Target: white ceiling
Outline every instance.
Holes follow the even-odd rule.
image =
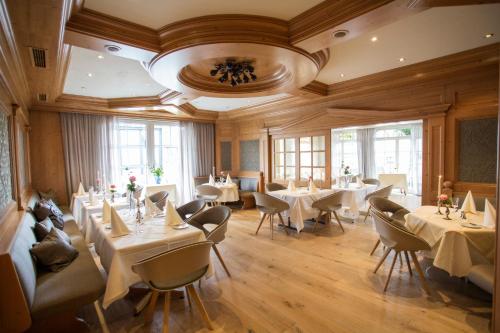
[[[71,94],[104,98],[134,97],[139,96],[154,96],[165,90],[163,86],[154,81],[138,61],[102,53],[91,50],[72,46],[71,57],[64,88],[64,93]],[[98,58],[99,54],[104,58]]]
[[[265,16],[288,20],[316,5],[324,0],[288,0],[284,1],[272,0],[234,0],[230,1],[224,0],[116,0],[86,0],[84,4],[86,8],[142,25],[155,29],[160,28],[165,25],[182,20],[202,16],[220,14],[244,14]]]
[[[420,62],[482,46],[499,42],[500,32],[500,4],[491,4],[489,5],[461,6],[433,8],[414,15],[378,29],[369,33],[336,45],[332,47],[330,61],[321,72],[316,80],[330,84]],[[493,37],[488,39],[483,36],[488,33],[495,33]],[[377,36],[378,42],[371,42],[372,36]],[[401,57],[405,58],[404,62],[398,61]],[[345,74],[343,79],[341,73]]]
[[[258,97],[242,98],[226,98],[204,97],[199,97],[189,102],[198,109],[223,112],[228,111],[253,106],[289,97],[291,95],[284,93],[274,95]]]

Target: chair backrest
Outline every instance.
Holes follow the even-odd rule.
[[[258,189],[258,181],[256,178],[240,177],[239,178],[240,184],[239,182],[240,187],[239,187],[241,191],[245,191],[256,192]]]
[[[188,223],[204,231],[206,235],[207,240],[213,241],[214,243],[218,243],[223,240],[224,240],[227,229],[227,224],[231,215],[231,209],[226,206],[217,206],[206,210],[197,215],[188,221]],[[206,224],[213,224],[218,226],[210,231],[204,228],[205,223]]]
[[[222,191],[218,188],[214,186],[208,185],[200,185],[196,187],[196,191],[198,195],[203,196],[215,196],[219,197],[222,195]]]
[[[159,191],[149,196],[148,199],[161,211],[163,211],[164,208],[166,203],[167,198],[169,194],[167,191]]]
[[[140,276],[145,283],[149,285],[152,289],[163,291],[170,290],[188,285],[198,280],[206,274],[210,263],[210,252],[213,242],[205,241],[182,246],[163,253],[140,261],[132,266],[132,270]]]
[[[204,209],[206,205],[206,201],[200,199],[198,200],[194,200],[187,203],[181,206],[176,208],[176,209],[178,213],[185,222],[193,217]],[[189,218],[186,216],[190,214]]]
[[[268,194],[257,192],[253,193],[253,194],[255,198],[257,208],[269,210],[269,209],[273,210],[277,212],[281,212],[290,208],[288,202],[272,196]]]
[[[200,176],[198,177],[194,177],[193,180],[195,187],[205,184],[209,182],[209,176]]]
[[[395,249],[399,251],[406,250],[411,251],[430,250],[429,244],[421,238],[410,232],[394,225],[386,215],[382,214],[375,210],[371,210],[370,214],[373,218],[376,230],[379,234],[382,242],[385,246]]]
[[[376,190],[373,192],[367,195],[366,194],[365,200],[368,200],[369,198],[376,197],[388,198],[390,195],[392,191],[393,185],[390,185],[386,186]]]
[[[368,201],[371,206],[371,209],[376,210],[379,214],[384,214],[389,217],[391,222],[395,222],[396,226],[404,228],[406,230],[404,226],[405,222],[404,216],[411,212],[399,204],[398,204],[388,199],[380,197],[371,197]]]
[[[326,211],[338,209],[342,204],[343,194],[344,196],[345,191],[339,191],[332,194],[317,200],[313,202],[312,207],[315,208]]]
[[[367,184],[379,186],[381,185],[381,183],[378,179],[372,178],[367,178],[362,180],[362,182],[365,184]]]
[[[281,184],[275,183],[268,183],[264,186],[266,187],[266,191],[269,192],[274,191],[283,190],[287,189],[287,187]]]
[[[360,179],[362,176],[362,175],[360,172],[359,174],[351,176],[351,181],[349,182],[354,183],[358,182],[357,181],[358,176]]]

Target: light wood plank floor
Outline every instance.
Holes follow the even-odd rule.
[[[372,272],[383,250],[378,250],[373,257],[368,255],[377,238],[371,222],[344,223],[345,235],[336,224],[323,228],[314,236],[311,222],[298,238],[296,234],[286,236],[283,230],[275,232],[275,239],[271,241],[269,226],[264,224],[258,236],[254,235],[259,219],[257,210],[233,211],[226,240],[219,247],[233,278],[227,277],[216,257],[212,257],[216,272],[213,277],[203,283],[199,293],[216,327],[215,332],[380,332],[487,332],[491,310],[491,297],[471,284],[467,284],[464,280],[448,278],[447,274],[434,268],[428,269],[429,283],[434,293],[429,298],[424,294],[416,276],[410,277],[406,267],[400,268],[398,262],[387,293],[382,292],[390,262],[386,263],[376,275]],[[161,332],[162,310],[163,301],[159,301],[153,324],[147,328],[142,325],[143,316],[133,317],[133,307],[141,295],[130,295],[123,300],[114,303],[105,313],[111,332]],[[171,303],[170,332],[207,332],[195,307],[189,308],[186,300],[176,299]],[[91,306],[82,311],[82,316],[95,331],[99,331],[99,324]],[[429,265],[421,258],[423,266]]]

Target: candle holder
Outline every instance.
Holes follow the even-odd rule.
[[[437,206],[437,210],[436,214],[440,215],[444,215],[443,214],[441,211],[441,203],[438,199]]]
[[[453,220],[449,217],[450,211],[449,207],[448,205],[444,206],[446,207],[445,212],[445,217],[442,219],[449,220]]]

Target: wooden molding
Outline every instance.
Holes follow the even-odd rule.
[[[448,111],[452,104],[440,104],[436,105],[402,110],[387,110],[365,109],[359,109],[341,108],[337,107],[333,108],[327,108],[326,113],[331,116],[345,118],[362,119],[367,118],[384,119],[388,118],[395,119],[416,118],[414,117],[425,118],[432,116],[443,116]]]
[[[299,90],[304,91],[320,96],[326,96],[328,93],[328,85],[318,81],[313,81]]]

